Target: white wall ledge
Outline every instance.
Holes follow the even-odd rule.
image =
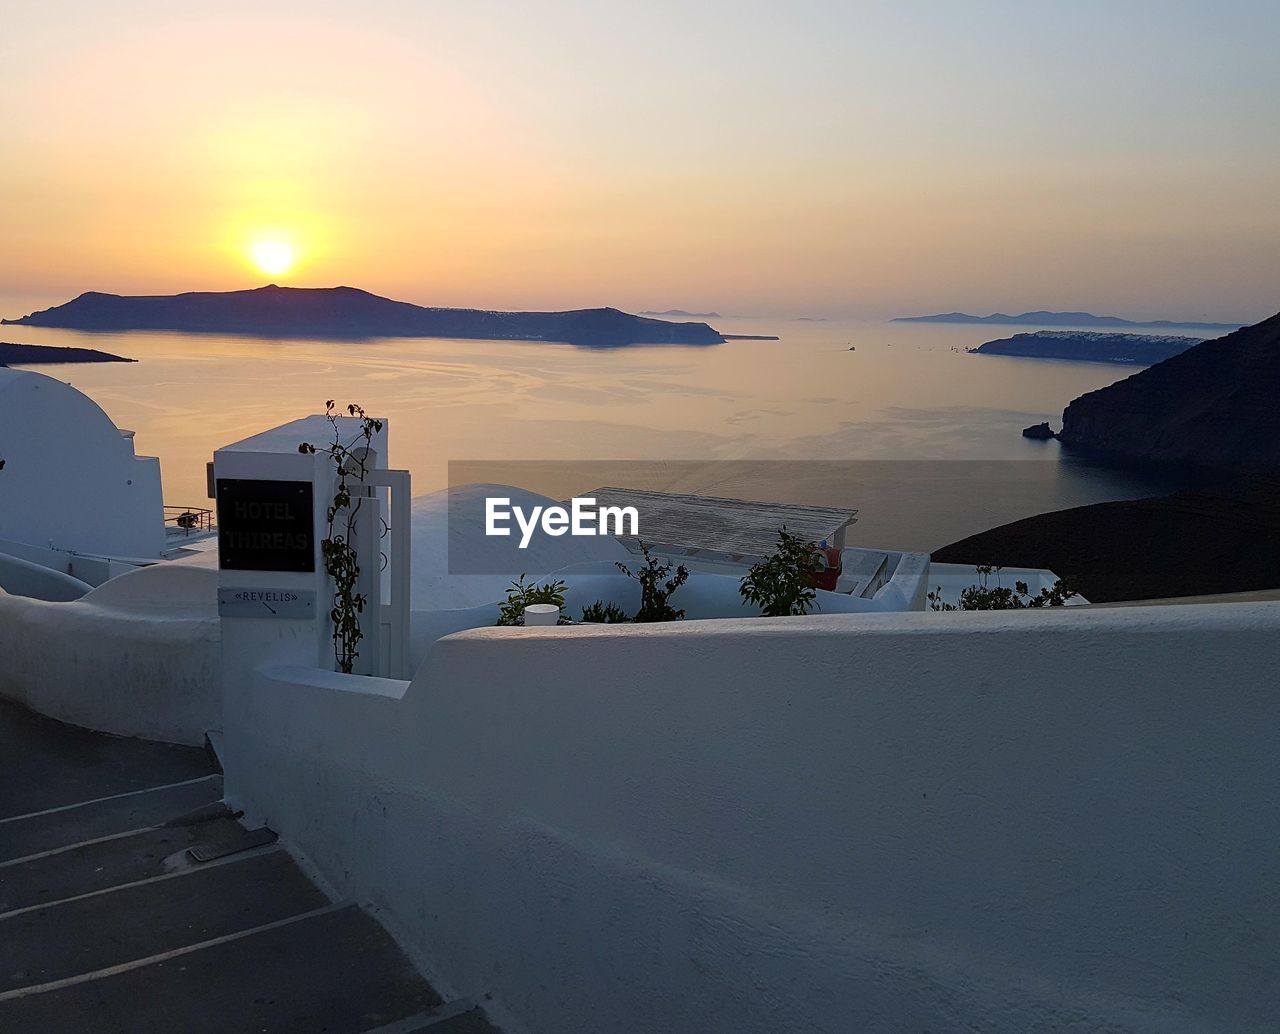
[[[228,671],[227,788],[234,802],[296,843],[341,890],[381,906],[461,993],[492,992],[533,1030],[700,1030],[758,1034],[784,1029],[899,1030],[964,1024],[1009,1033],[1054,1024],[1161,1031],[1260,1026],[1280,1010],[1267,931],[1280,929],[1280,829],[1258,822],[1280,793],[1273,729],[1280,726],[1280,602],[1195,607],[844,615],[617,626],[475,629],[440,638],[401,697],[352,691],[355,681],[297,666]]]

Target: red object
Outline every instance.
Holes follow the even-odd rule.
[[[842,560],[841,549],[834,547],[817,550],[822,560],[822,567],[814,572],[812,578],[813,585],[817,588],[830,591],[834,591],[839,578],[842,572]]]

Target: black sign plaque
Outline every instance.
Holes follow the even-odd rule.
[[[225,570],[309,572],[316,570],[312,482],[219,478],[215,484],[219,541],[219,568]]]

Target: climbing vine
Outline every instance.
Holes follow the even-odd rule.
[[[332,442],[320,448],[305,442],[299,445],[299,452],[306,454],[327,453],[336,465],[337,482],[334,496],[326,511],[327,531],[321,550],[325,571],[334,581],[334,594],[330,613],[333,629],[332,637],[337,668],[344,673],[351,673],[363,638],[360,619],[368,603],[367,595],[356,591],[360,572],[357,553],[352,543],[356,519],[366,496],[352,494],[353,487],[363,484],[367,473],[366,458],[374,435],[382,430],[382,422],[367,416],[363,408],[354,404],[346,406],[348,415],[358,421],[358,429],[353,437],[345,439],[334,399],[326,402],[326,415],[332,427]]]

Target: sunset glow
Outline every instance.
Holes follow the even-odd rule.
[[[1248,319],[1269,313],[1280,256],[1280,145],[1267,104],[1280,90],[1280,73],[1267,48],[1280,29],[1276,8],[1256,7],[1247,32],[1185,4],[1152,11],[1093,5],[1110,29],[1042,4],[1017,20],[993,2],[941,6],[925,18],[912,5],[809,3],[750,18],[724,0],[681,13],[678,37],[657,50],[623,7],[553,0],[504,12],[501,34],[471,5],[374,1],[350,18],[288,3],[270,17],[243,1],[163,16],[142,0],[55,8],[23,1],[22,31],[0,45],[7,72],[0,93],[7,157],[0,170],[0,283],[50,303],[88,289],[135,293],[242,287],[254,277],[289,275],[297,286],[347,283],[419,303],[501,308],[620,307],[831,316],[963,310],[1086,309],[1140,316]]]
[[[260,240],[251,245],[251,256],[254,263],[261,272],[274,276],[286,273],[294,266],[296,259],[295,249],[291,244],[280,240]]]

